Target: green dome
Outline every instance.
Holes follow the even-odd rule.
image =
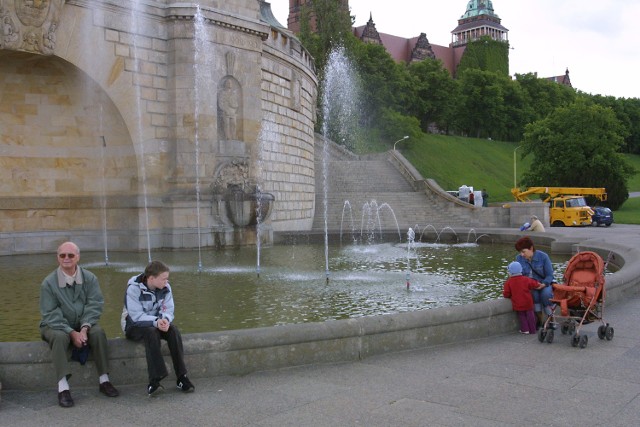
[[[466,10],[466,12],[462,15],[460,19],[463,19],[475,17],[483,15],[494,17],[499,19],[498,15],[494,13],[493,5],[491,0],[469,0]]]

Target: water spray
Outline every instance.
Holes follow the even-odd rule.
[[[414,230],[410,227],[407,232],[407,260],[406,283],[406,289],[409,290],[410,288],[410,254],[411,246],[415,239],[415,234]]]
[[[105,169],[104,150],[106,147],[106,139],[103,135],[100,137],[102,141],[102,150],[101,154],[102,164],[102,200],[103,222],[104,243],[105,259],[105,265],[109,267],[108,248],[107,238],[106,217],[106,200],[105,177]]]

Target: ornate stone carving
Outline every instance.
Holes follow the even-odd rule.
[[[56,45],[55,33],[58,27],[60,13],[64,4],[64,0],[1,0],[0,5],[0,48],[4,49],[19,50],[42,54],[52,54]]]
[[[11,15],[8,10],[3,8],[0,5],[0,34],[2,38],[0,40],[0,48],[7,49],[15,46],[20,38],[19,30],[15,24]]]
[[[230,161],[226,162],[219,166],[219,167],[212,185],[212,192],[215,194],[221,194],[227,191],[230,186],[237,186],[244,187],[249,185],[249,166],[247,161],[235,159]]]
[[[218,112],[219,134],[221,139],[226,141],[239,140],[239,128],[238,124],[242,118],[240,89],[240,85],[234,77],[227,76],[222,79],[218,95]]]
[[[412,51],[411,58],[411,62],[417,61],[421,61],[428,58],[435,59],[435,54],[429,41],[425,33],[421,33]]]

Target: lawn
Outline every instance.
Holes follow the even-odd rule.
[[[418,138],[412,138],[398,145],[398,149],[416,168],[426,178],[435,179],[441,187],[447,190],[456,190],[463,184],[474,187],[474,190],[486,189],[490,197],[489,203],[508,202],[514,201],[510,191],[514,184],[514,172],[518,180],[531,164],[531,158],[522,159],[518,150],[519,144],[482,139],[428,134]],[[640,224],[640,198],[630,198],[614,215],[616,223]],[[629,192],[640,192],[640,173],[638,173],[628,181]],[[640,156],[624,154],[625,158],[636,170],[640,172]]]

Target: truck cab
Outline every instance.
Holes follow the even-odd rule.
[[[550,222],[551,226],[582,226],[591,225],[593,212],[586,202],[584,197],[578,196],[563,196],[550,199]]]
[[[592,224],[592,216],[594,212],[587,204],[584,196],[591,196],[601,201],[607,201],[606,188],[555,187],[530,187],[524,190],[514,187],[511,191],[513,195],[518,202],[525,202],[530,201],[529,196],[537,195],[541,197],[544,202],[549,203],[550,223],[551,226],[586,226]]]

